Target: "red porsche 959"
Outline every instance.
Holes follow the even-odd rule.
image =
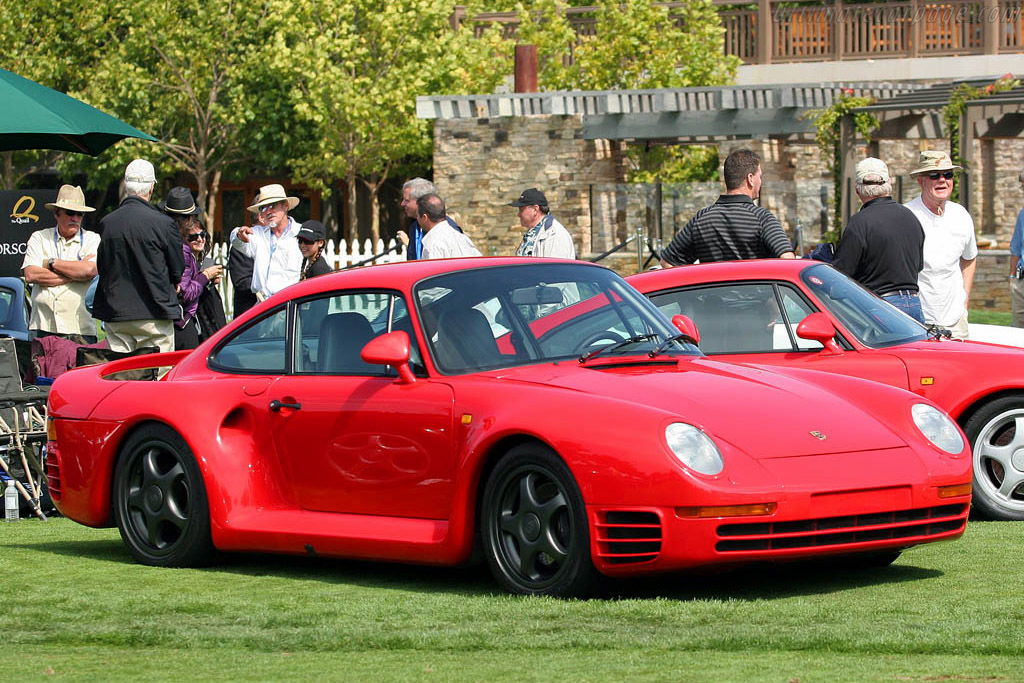
[[[131,358],[68,372],[57,379],[50,393],[49,487],[55,504],[69,518],[94,527],[115,525],[138,562],[161,566],[200,565],[220,551],[265,551],[442,565],[467,563],[478,543],[497,581],[512,593],[566,596],[586,594],[601,576],[624,577],[713,565],[846,554],[868,563],[887,564],[912,545],[958,537],[964,532],[970,500],[971,457],[959,427],[925,397],[872,382],[811,371],[771,371],[708,360],[653,304],[603,266],[555,260],[478,258],[385,265],[322,276],[291,287],[244,314],[194,351]],[[124,372],[158,366],[171,369],[158,381],[128,381]]]
[[[641,273],[628,278],[628,282],[651,298],[665,315],[686,314],[699,328],[700,348],[715,359],[788,368],[806,368],[870,379],[910,390],[935,402],[958,421],[973,447],[974,469],[973,503],[977,511],[992,519],[1024,520],[1024,350],[985,343],[955,341],[927,332],[926,328],[831,267],[813,260],[773,260],[713,263]]]

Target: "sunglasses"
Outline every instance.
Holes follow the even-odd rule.
[[[190,242],[195,242],[201,239],[206,240],[209,234],[205,231],[201,231],[201,232],[189,234],[186,239]]]
[[[316,241],[300,237],[297,237],[297,241],[301,244],[306,245],[312,245],[316,243]]]
[[[937,180],[941,177],[945,179],[950,180],[954,178],[954,171],[947,171],[942,173],[938,172],[929,173],[927,177],[932,180]]]
[[[84,212],[74,211],[68,210],[63,208],[62,210],[64,214],[70,217],[80,217],[84,216]]]
[[[277,202],[265,205],[259,208],[259,213],[263,214],[276,209],[281,205],[281,202]]]

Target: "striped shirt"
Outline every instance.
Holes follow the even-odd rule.
[[[792,245],[776,217],[769,211],[754,204],[750,197],[742,194],[720,196],[716,203],[699,211],[673,239],[663,253],[662,258],[672,265],[690,264],[697,261],[704,262],[778,257],[787,252],[794,251]]]

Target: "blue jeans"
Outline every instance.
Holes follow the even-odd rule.
[[[925,324],[919,296],[915,295],[899,294],[892,294],[881,297],[886,301],[904,312],[922,324]]]

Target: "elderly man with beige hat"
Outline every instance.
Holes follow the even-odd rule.
[[[80,344],[95,343],[97,338],[95,322],[85,306],[85,296],[91,281],[97,275],[96,256],[100,241],[99,234],[83,229],[84,213],[92,213],[95,209],[86,205],[83,190],[79,186],[64,185],[59,189],[56,201],[45,205],[54,212],[57,225],[53,228],[44,228],[33,233],[28,240],[22,271],[26,282],[31,286],[32,309],[29,324],[30,333],[34,338],[55,335],[68,338]]]
[[[953,164],[949,155],[941,151],[926,150],[920,153],[919,167],[909,174],[916,179],[921,188],[921,196],[905,204],[919,220],[925,233],[924,254],[924,265],[918,279],[921,303],[926,323],[931,327],[950,330],[955,339],[968,339],[968,319],[967,310],[976,267],[977,247],[973,220],[964,207],[950,200],[956,172],[963,168]]]
[[[287,214],[299,204],[299,198],[287,196],[282,184],[271,184],[261,188],[254,204],[247,209],[258,214],[258,224],[252,227],[244,226],[235,228],[231,234],[231,245],[253,259],[254,263],[251,289],[261,300],[299,281],[303,259],[297,240],[300,224]]]
[[[924,323],[918,288],[918,278],[923,266],[924,231],[914,213],[891,198],[892,186],[888,167],[882,160],[870,157],[859,162],[855,168],[855,191],[862,203],[861,209],[851,217],[837,246],[833,266],[920,322]]]

